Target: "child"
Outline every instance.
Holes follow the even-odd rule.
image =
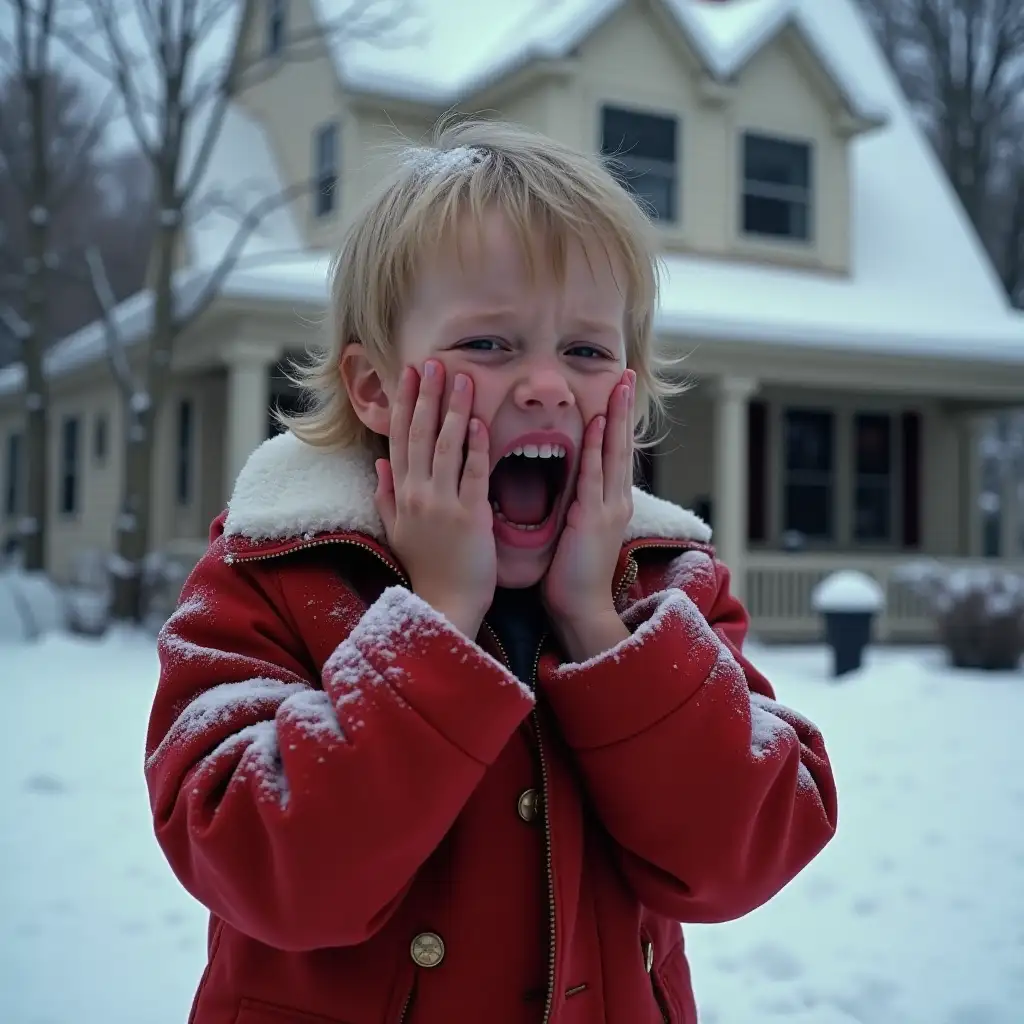
[[[412,149],[355,222],[333,269],[331,349],[304,375],[311,407],[252,455],[159,643],[162,671],[148,736],[146,769],[158,839],[181,883],[210,910],[209,961],[193,1006],[193,1024],[534,1024],[696,1022],[680,923],[735,919],[771,899],[833,836],[837,800],[823,743],[812,725],[774,702],[772,688],[741,654],[747,619],[697,517],[631,487],[634,437],[669,390],[652,339],[655,237],[642,211],[598,161],[511,126],[471,123],[442,130],[433,147]]]

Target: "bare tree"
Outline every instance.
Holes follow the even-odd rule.
[[[974,226],[998,260],[994,236],[1001,234],[993,197],[1005,191],[1024,170],[1024,4],[1019,0],[860,0],[906,94],[929,133],[944,168]]]
[[[55,231],[54,218],[72,208],[95,178],[87,171],[112,112],[113,90],[106,101],[90,104],[77,84],[56,72],[60,47],[57,40],[60,30],[71,30],[76,9],[63,0],[0,0],[7,35],[0,35],[0,199],[3,215],[3,243],[0,247],[0,325],[7,336],[8,347],[24,366],[25,503],[19,525],[26,568],[43,570],[46,558],[48,385],[43,371],[43,356],[54,326],[55,306],[50,300],[52,279],[78,241],[65,215],[63,230]]]
[[[64,40],[84,62],[116,87],[139,149],[151,165],[156,195],[157,221],[150,273],[152,324],[137,370],[126,356],[112,317],[114,296],[105,268],[94,252],[90,262],[94,288],[108,328],[110,364],[123,395],[127,419],[124,488],[116,532],[113,614],[118,619],[138,619],[141,615],[141,570],[149,548],[154,423],[164,400],[169,369],[177,340],[211,303],[245,251],[249,239],[271,212],[310,190],[311,181],[260,194],[211,196],[203,191],[208,168],[236,92],[273,71],[283,61],[312,59],[326,41],[372,40],[375,45],[393,45],[408,40],[409,0],[339,0],[330,23],[300,32],[286,31],[273,60],[244,58],[234,42],[260,7],[254,0],[78,0],[91,14],[102,46],[93,49],[81,36]],[[220,215],[233,210],[237,225],[218,262],[184,295],[178,265],[185,227],[216,206]],[[210,60],[209,40],[227,36],[224,57]],[[133,48],[126,25],[135,26],[142,45]]]

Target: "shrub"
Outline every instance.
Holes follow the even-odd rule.
[[[952,665],[962,669],[1007,670],[1017,668],[1024,653],[1024,577],[1018,573],[994,567],[950,568],[935,562],[913,563],[899,571],[895,580],[926,599],[935,617],[939,638],[947,651]]]

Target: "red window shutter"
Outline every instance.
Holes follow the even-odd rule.
[[[908,411],[903,414],[901,421],[903,467],[902,490],[902,543],[904,548],[912,549],[919,547],[921,538],[921,417],[918,412]]]
[[[767,541],[767,504],[768,420],[766,403],[754,401],[748,404],[748,541]]]

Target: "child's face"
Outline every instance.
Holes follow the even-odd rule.
[[[492,505],[497,502],[495,520],[499,585],[525,588],[539,582],[549,566],[575,492],[582,436],[587,423],[606,410],[611,393],[625,369],[625,300],[620,283],[623,279],[598,243],[586,249],[576,242],[569,249],[562,286],[547,270],[546,254],[538,251],[535,280],[531,280],[519,242],[505,219],[496,213],[485,221],[482,232],[464,232],[461,265],[454,244],[440,246],[421,270],[412,299],[396,329],[400,360],[421,370],[428,357],[439,360],[445,367],[446,403],[457,371],[468,374],[474,382],[474,414],[489,427]],[[503,456],[517,447],[530,443],[560,445],[566,450],[564,459],[514,458],[497,467]]]

